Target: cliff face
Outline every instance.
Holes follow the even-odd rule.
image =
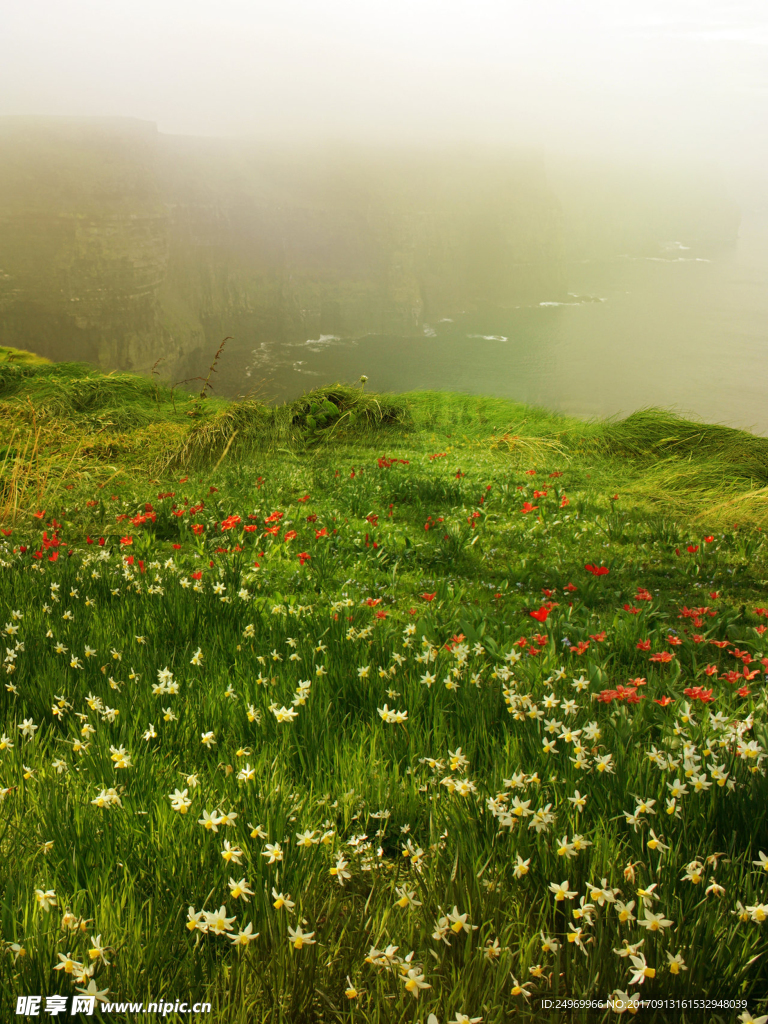
[[[335,150],[278,152],[251,143],[161,136],[152,124],[126,119],[0,118],[0,343],[26,347],[54,359],[86,359],[105,367],[147,372],[161,356],[163,374],[172,376],[190,364],[189,354],[209,351],[227,334],[249,349],[261,341],[303,340],[321,335],[421,334],[424,322],[483,304],[503,305],[549,298],[564,291],[560,268],[560,211],[537,161],[443,152],[424,155]]]

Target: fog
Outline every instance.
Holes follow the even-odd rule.
[[[733,181],[748,180],[768,155],[768,26],[765,3],[712,0],[646,0],[642,3],[558,0],[326,0],[216,0],[123,0],[109,5],[93,0],[31,0],[4,7],[0,35],[0,115],[123,115],[157,122],[160,132],[173,134],[394,141],[422,144],[447,139],[536,147],[550,153],[596,157],[716,160]]]

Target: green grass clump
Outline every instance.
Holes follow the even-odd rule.
[[[13,1018],[17,996],[98,992],[105,1020],[143,1020],[137,1004],[170,1003],[164,1020],[188,1020],[175,1002],[211,1003],[210,1019],[231,1024],[409,1024],[482,1017],[484,1023],[617,1020],[611,1010],[543,1014],[539,997],[599,1000],[627,991],[651,999],[711,998],[707,1022],[768,1011],[768,823],[766,819],[768,561],[755,444],[741,464],[730,434],[707,433],[701,450],[664,447],[656,413],[633,425],[585,423],[500,400],[436,393],[384,396],[334,384],[280,407],[182,394],[122,374],[120,404],[109,398],[110,378],[70,365],[37,373],[0,395],[2,518],[0,549],[4,684],[0,691],[0,1019]],[[653,1008],[639,1019],[699,1021],[702,1014]],[[112,408],[124,418],[97,426],[90,418]],[[676,436],[692,438],[694,425],[679,421]],[[646,422],[651,459],[639,438]]]

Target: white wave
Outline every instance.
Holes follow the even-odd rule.
[[[493,340],[497,341],[504,342],[508,341],[508,338],[504,336],[490,335],[471,334],[466,336],[469,338],[488,340]]]
[[[428,337],[436,337],[436,331],[429,325],[425,324],[423,327],[423,334]]]
[[[320,335],[319,339],[309,339],[305,341],[304,345],[314,345],[326,343],[333,341],[337,341],[341,340],[339,336],[333,335]]]
[[[615,258],[626,259],[634,261],[672,262],[704,262],[708,263],[713,262],[709,259],[697,257],[696,258],[686,257],[669,258],[667,257],[634,257],[627,254],[621,254]]]
[[[453,323],[454,321],[450,318],[442,318],[437,322],[446,322]]]

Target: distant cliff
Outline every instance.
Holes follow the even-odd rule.
[[[542,160],[443,150],[422,154],[338,149],[278,151],[247,142],[163,136],[153,124],[130,119],[0,118],[0,344],[20,346],[57,360],[86,359],[103,367],[147,372],[161,356],[163,374],[172,376],[190,365],[190,354],[207,353],[227,334],[243,345],[334,335],[422,334],[422,323],[477,306],[534,302],[563,294],[561,208],[546,182]]]

